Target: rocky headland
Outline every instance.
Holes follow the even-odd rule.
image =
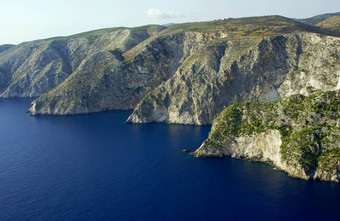
[[[299,95],[294,95],[285,100],[266,103],[256,103],[244,102],[231,105],[221,112],[214,122],[208,138],[193,154],[199,157],[222,157],[226,156],[234,158],[265,162],[270,164],[277,168],[285,171],[291,176],[309,180],[319,180],[340,182],[340,150],[339,146],[340,134],[340,90],[328,92],[319,92],[309,96]]]

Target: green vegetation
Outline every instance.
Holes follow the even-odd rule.
[[[214,122],[213,127],[205,144],[214,148],[222,146],[220,143],[227,139],[234,139],[239,136],[244,135],[251,135],[263,132],[270,129],[275,129],[280,132],[282,141],[281,150],[282,158],[289,164],[302,167],[306,172],[320,169],[335,170],[340,160],[340,147],[337,145],[340,140],[340,127],[339,123],[340,103],[340,94],[338,90],[331,92],[319,92],[307,97],[302,95],[294,95],[285,100],[264,104],[244,102],[231,105],[221,112]]]
[[[328,171],[335,170],[337,165],[338,163],[339,165],[340,153],[340,148],[332,148],[334,149],[326,150],[320,154],[318,160],[318,168],[323,170]]]
[[[147,103],[158,104],[162,105],[167,97],[168,99],[168,94],[163,90],[159,90],[161,91],[156,91],[150,92],[147,94],[145,96],[142,101],[142,103],[146,104]]]
[[[316,24],[316,26],[323,28],[326,28],[330,30],[340,32],[340,12],[339,15],[335,16],[333,16],[323,21]]]
[[[231,18],[227,19],[203,22],[185,23],[171,26],[142,42],[138,45],[124,54],[124,57],[129,60],[133,60],[135,56],[141,52],[146,46],[159,37],[182,34],[189,32],[195,32],[206,33],[219,31],[228,34],[223,38],[234,39],[258,39],[266,37],[291,33],[298,32],[310,32],[340,37],[340,33],[335,32],[314,26],[295,21],[295,20],[280,16],[262,16],[260,17],[250,17],[234,19]]]
[[[271,36],[277,34],[282,34],[291,33],[297,31],[304,31],[309,32],[324,33],[324,31],[319,28],[298,22],[291,19],[280,16],[263,16],[259,17],[251,17],[235,19],[230,19],[218,20],[206,22],[186,23],[172,26],[161,32],[160,35],[165,35],[182,33],[187,32],[203,32],[224,31],[228,32],[232,37],[243,37],[241,36],[255,37],[259,36],[262,37],[267,36]]]
[[[331,13],[323,14],[311,17],[312,18],[298,19],[295,20],[302,22],[306,24],[312,25],[316,25],[316,24],[321,22],[333,16],[339,16],[340,14],[340,12],[336,12],[338,13]]]

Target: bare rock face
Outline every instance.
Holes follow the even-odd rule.
[[[225,109],[221,113],[214,121],[211,131],[207,140],[193,154],[199,157],[222,157],[226,156],[234,158],[243,159],[268,163],[279,169],[286,171],[290,176],[310,180],[319,180],[340,182],[340,149],[338,144],[340,140],[340,90],[327,92],[318,92],[307,97],[302,95],[294,95],[287,99],[280,101],[268,103],[250,103],[246,102],[242,103],[234,104]]]
[[[214,118],[227,106],[233,103],[245,101],[254,102],[269,102],[283,99],[295,94],[301,94],[308,95],[316,91],[335,90],[340,88],[340,38],[309,33],[290,34],[261,38],[251,38],[227,39],[228,33],[214,32],[212,33],[186,33],[180,65],[172,78],[163,83],[150,93],[145,96],[135,109],[127,122],[140,123],[158,122],[201,125],[206,124],[211,124]]]
[[[52,90],[40,97],[32,103],[32,107],[29,111],[32,115],[41,114],[63,115],[66,114],[78,114],[96,112],[107,110],[121,109],[133,109],[136,105],[145,95],[148,92],[170,77],[171,67],[176,66],[175,55],[182,44],[183,39],[183,35],[175,35],[158,38],[151,42],[149,47],[147,47],[131,61],[124,60],[123,55],[118,51],[107,51],[95,53],[89,58],[83,61],[76,70],[62,83]]]
[[[111,53],[122,56],[121,54],[130,49],[144,40],[150,37],[147,28],[135,29],[123,29],[112,30],[114,31],[90,32],[68,37],[63,37],[29,42],[14,46],[0,54],[0,96],[5,98],[18,97],[38,97],[56,87],[69,77],[73,73],[79,70],[82,63],[94,63],[97,61],[90,61],[99,53]],[[156,29],[152,31],[154,32],[158,30]]]
[[[55,38],[25,43],[12,47],[0,53],[0,97],[39,97],[32,103],[31,114],[53,114],[58,115],[87,113],[117,109],[135,109],[128,122],[139,123],[158,122],[201,125],[211,123],[218,113],[231,104],[244,101],[257,102],[269,102],[283,99],[293,94],[299,93],[307,95],[316,91],[334,90],[339,88],[339,38],[337,33],[310,26],[279,16],[265,16],[252,18],[232,19],[210,22],[191,23],[172,26],[168,28],[153,25],[136,28],[118,28],[93,31],[72,36]]]
[[[66,49],[66,41],[54,41],[47,43],[42,41],[40,42],[35,42],[29,43],[1,54],[0,63],[8,77],[8,80],[2,83],[6,84],[6,88],[2,91],[1,96],[6,98],[15,97],[36,97],[49,90],[63,81],[72,73],[72,67],[68,56],[69,52]],[[10,65],[11,69],[5,68]],[[27,57],[31,57],[28,60]]]

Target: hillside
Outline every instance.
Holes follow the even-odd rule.
[[[0,53],[1,53],[9,49],[15,45],[6,44],[4,45],[0,45]]]
[[[285,17],[275,15],[277,16],[261,16],[257,17],[231,18],[227,19],[204,22],[186,23],[172,26],[163,31],[161,34],[170,34],[188,32],[210,32],[218,30],[224,32],[229,32],[231,37],[250,36],[250,37],[257,36],[265,37],[266,36],[271,36],[275,34],[285,34],[290,33],[295,31],[321,33],[326,34],[324,31],[314,27],[314,26],[304,24]]]
[[[236,39],[249,38],[258,38],[279,35],[297,32],[309,32],[322,34],[340,37],[340,33],[333,32],[328,30],[321,29],[321,28],[298,22],[291,19],[280,16],[263,16],[261,17],[250,17],[234,19],[230,18],[230,19],[219,20],[204,22],[187,23],[175,25],[168,28],[138,45],[124,54],[125,57],[130,60],[137,54],[147,46],[151,41],[160,36],[164,36],[176,34],[180,34],[193,32],[200,33],[211,33],[215,32],[224,33],[224,35],[219,37],[220,38]]]
[[[30,111],[31,114],[54,114],[54,115],[87,113],[118,109],[133,109],[136,105],[145,95],[156,87],[162,82],[168,79],[171,68],[177,68],[174,62],[176,50],[181,46],[182,36],[167,36],[169,37],[159,38],[152,42],[153,46],[136,56],[134,62],[126,62],[123,57],[121,51],[108,51],[96,54],[89,59],[83,62],[78,68],[69,78],[52,90],[35,100]],[[159,52],[160,49],[167,52],[163,54]]]
[[[333,16],[323,21],[316,24],[316,26],[323,28],[325,28],[333,31],[340,32],[340,15],[336,16]]]
[[[217,40],[222,33],[207,34],[199,33],[187,33],[181,64],[173,77],[145,96],[135,109],[127,121],[134,123],[147,123],[156,122],[203,125],[212,123],[217,114],[221,112],[225,107],[233,103],[245,101],[254,102],[269,102],[284,99],[293,94],[302,94],[307,95],[320,90],[335,90],[340,88],[340,39],[336,37],[324,36],[311,33],[294,33],[261,38],[245,38],[235,39],[223,38],[219,41]],[[215,39],[208,42],[203,39]]]
[[[100,30],[83,33],[67,37],[58,37],[49,39],[23,43],[12,47],[0,54],[0,96],[5,98],[16,97],[37,97],[49,91],[63,82],[73,73],[77,71],[79,67],[83,67],[83,63],[94,63],[93,59],[103,54],[111,54],[121,59],[121,54],[164,28],[160,26],[146,26],[133,29],[127,28],[119,28]]]
[[[119,50],[123,53],[107,53],[100,58],[84,62],[76,69],[72,70],[72,75],[62,83],[36,100],[30,110],[31,114],[74,114],[85,113],[116,109],[131,109],[137,105],[134,114],[130,117],[129,122],[158,122],[200,124],[210,124],[218,112],[235,100],[233,93],[226,96],[236,85],[230,84],[230,74],[240,80],[236,64],[239,59],[250,65],[253,61],[260,65],[256,69],[262,68],[264,59],[287,59],[288,64],[281,64],[275,61],[266,65],[270,73],[276,64],[282,66],[280,72],[288,73],[299,61],[304,38],[308,47],[309,41],[329,56],[337,51],[337,46],[333,49],[318,47],[317,39],[325,40],[329,38],[328,44],[339,44],[331,37],[318,36],[314,33],[325,35],[337,35],[337,33],[300,23],[290,19],[279,16],[259,17],[222,20],[218,21],[180,24],[172,26],[144,39],[128,50]],[[251,99],[251,89],[245,89],[239,101],[246,99]],[[316,71],[332,72],[339,67],[331,66],[324,69],[318,67]],[[325,86],[329,86],[327,79],[333,83],[339,79],[336,73],[330,78],[326,78]],[[251,81],[261,81],[253,70],[256,77],[249,82],[249,87],[255,87]],[[295,45],[283,54],[279,54],[285,51],[286,44]],[[276,95],[272,98],[259,98],[265,100],[281,99]],[[155,105],[153,98],[159,98],[160,105]],[[181,115],[180,120],[172,120],[167,116],[172,116],[176,118]],[[337,61],[332,58],[328,61],[333,65]],[[323,61],[319,64],[324,67],[327,61]],[[240,69],[247,70],[246,65]],[[272,89],[266,89],[270,94]],[[315,88],[322,89],[323,85]],[[312,51],[306,55],[313,55]],[[276,55],[270,58],[269,54]],[[190,97],[183,99],[186,95]]]
[[[311,25],[316,25],[316,24],[321,22],[333,16],[339,16],[340,14],[340,12],[335,12],[337,13],[330,13],[322,14],[308,18],[300,19],[294,19],[296,20],[303,23]]]

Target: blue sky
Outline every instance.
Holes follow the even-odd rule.
[[[0,0],[0,45],[8,43],[17,44],[21,42],[57,36],[64,36],[86,31],[103,28],[125,26],[131,27],[149,24],[160,24],[210,20],[227,18],[231,17],[235,18],[240,17],[271,15],[277,14],[289,17],[303,18],[325,13],[340,11],[340,0],[174,0],[168,1],[152,0],[54,0]]]

